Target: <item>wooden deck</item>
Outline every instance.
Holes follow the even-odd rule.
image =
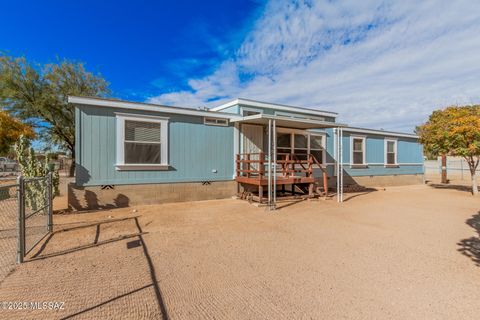
[[[305,184],[314,183],[315,181],[314,177],[289,177],[277,176],[276,183],[276,185],[300,184]],[[268,186],[268,179],[264,177],[261,179],[256,178],[258,177],[249,177],[237,176],[235,180],[240,183],[251,184],[251,185],[262,186]]]
[[[286,191],[285,185],[291,185],[290,195],[294,196],[296,186],[305,195],[312,198],[314,194],[315,178],[313,174],[313,167],[315,166],[321,169],[323,176],[323,185],[325,197],[328,193],[327,178],[328,180],[326,168],[311,154],[302,154],[307,159],[301,159],[298,155],[281,153],[277,155],[277,167],[274,173],[276,177],[275,185],[282,186],[281,194],[284,195]],[[236,176],[235,180],[242,185],[248,185],[257,187],[258,195],[253,195],[250,198],[261,203],[264,199],[263,197],[264,187],[268,185],[268,177],[266,174],[266,167],[268,164],[264,153],[247,153],[245,154],[238,154],[236,158]]]

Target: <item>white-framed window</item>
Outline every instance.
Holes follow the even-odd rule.
[[[356,166],[354,165],[359,165],[361,166],[366,165],[366,137],[362,136],[351,136],[351,152],[350,157],[351,161],[351,165]]]
[[[390,139],[385,139],[385,165],[388,166],[393,166],[397,165],[397,141],[396,139],[388,138]]]
[[[116,113],[116,130],[117,152],[116,166],[117,170],[163,170],[168,169],[168,118],[143,115],[124,114]]]
[[[217,118],[209,117],[204,117],[204,124],[206,125],[223,126],[228,126],[228,119]]]
[[[263,114],[263,110],[262,109],[250,108],[246,107],[242,107],[241,110],[241,114],[243,117],[255,115],[259,114]]]
[[[295,154],[300,160],[306,160],[308,155],[308,154],[313,154],[320,164],[325,164],[326,160],[325,145],[326,147],[326,134],[321,132],[315,133],[302,130],[279,128],[277,131],[277,155],[279,159],[286,154]]]

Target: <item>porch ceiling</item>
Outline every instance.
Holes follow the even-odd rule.
[[[276,120],[276,127],[284,127],[298,129],[316,129],[323,128],[344,127],[347,125],[338,123],[318,120],[312,119],[305,119],[282,116],[263,114],[258,114],[250,116],[243,117],[230,119],[230,122],[234,122],[249,124],[253,124],[268,125],[268,120]]]

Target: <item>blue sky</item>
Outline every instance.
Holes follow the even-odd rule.
[[[114,97],[132,100],[193,107],[217,105],[232,98],[241,97],[335,111],[340,113],[340,120],[350,125],[410,132],[436,108],[452,104],[480,103],[480,2],[467,0],[384,1],[380,0],[308,1],[279,0],[259,1],[12,1],[2,4],[3,15],[0,21],[0,49],[12,55],[22,55],[42,63],[54,61],[57,56],[85,62],[89,70],[101,73],[110,82]]]
[[[170,1],[128,1],[124,0],[108,1],[49,1],[19,1],[2,2],[2,12],[0,23],[0,49],[12,55],[24,55],[29,59],[43,63],[55,61],[56,57],[72,59],[85,62],[88,69],[102,74],[110,83],[116,97],[135,100],[144,100],[151,96],[186,88],[188,77],[202,77],[213,71],[219,63],[232,54],[233,50],[240,44],[263,4],[256,1],[186,1],[182,0]]]

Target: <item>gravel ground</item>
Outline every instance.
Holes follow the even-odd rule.
[[[463,190],[415,186],[393,188],[361,194],[348,194],[346,202],[341,205],[332,200],[307,201],[298,203],[283,203],[281,209],[273,213],[239,200],[219,200],[118,209],[107,211],[55,216],[56,232],[30,256],[30,261],[20,266],[0,284],[0,301],[65,302],[61,311],[0,311],[0,318],[17,319],[49,318],[104,319],[300,319],[478,319],[480,304],[480,198],[474,198]]]

